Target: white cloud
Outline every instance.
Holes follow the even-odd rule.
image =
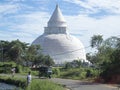
[[[26,4],[22,3],[15,3],[20,1],[18,0],[14,0],[16,1],[8,1],[8,3],[0,3],[0,20],[1,18],[0,23],[0,40],[12,40],[19,39],[23,41],[29,42],[31,43],[36,37],[40,35],[44,32],[44,28],[46,25],[46,23],[50,15],[47,14],[49,13],[38,11],[30,11],[33,10],[33,6],[30,6]],[[19,11],[23,11],[21,10],[26,8],[29,9],[29,10],[25,12],[27,13],[19,13]],[[41,3],[40,1],[36,1],[39,2]],[[41,8],[43,8],[42,6]],[[43,0],[42,2],[43,3]]]
[[[36,34],[43,33],[44,28],[43,30],[44,26],[45,27],[49,16],[48,13],[42,12],[36,12],[34,13],[25,14],[17,16],[16,15],[16,19],[20,19],[18,20],[22,19],[23,20],[21,24],[16,24],[15,26],[11,26],[11,28],[15,30],[19,30],[25,32],[32,33]]]
[[[0,4],[0,14],[3,14],[14,13],[18,10],[19,6],[18,5],[8,4]]]
[[[120,20],[120,16],[111,16],[100,19],[95,19],[87,16],[81,15],[77,15],[79,16],[66,16],[67,21],[69,29],[69,32],[73,34],[74,36],[74,34],[78,34],[77,37],[80,38],[80,39],[83,43],[85,46],[89,46],[90,44],[90,40],[93,35],[103,35],[104,40],[105,39],[111,36],[116,36],[120,35],[120,24],[119,26]]]
[[[9,18],[17,20],[16,23],[10,22],[7,23],[7,22],[4,24],[3,23],[0,25],[4,25],[6,27],[7,27],[7,28],[9,31],[8,30],[6,34],[6,31],[2,30],[1,30],[3,35],[0,39],[2,38],[4,40],[11,40],[11,38],[16,39],[20,39],[22,41],[30,42],[30,43],[36,38],[44,32],[44,27],[47,26],[47,22],[49,18],[50,14],[49,16],[48,13],[44,12],[32,12],[34,13],[24,14],[18,15],[9,17]]]
[[[98,10],[105,10],[107,12],[111,13],[120,14],[120,0],[84,0],[86,1],[78,0],[63,0],[65,1],[79,5],[84,8],[86,9],[85,12],[88,11],[90,13],[96,13],[100,11]]]

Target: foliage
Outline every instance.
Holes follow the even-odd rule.
[[[95,47],[99,48],[101,44],[103,41],[102,35],[94,35],[91,40],[91,47]]]
[[[111,62],[107,63],[105,67],[104,65],[104,70],[101,74],[101,77],[104,78],[105,82],[107,82],[111,80],[113,76],[118,75],[120,75],[120,68],[119,70],[120,64],[120,58],[117,56],[120,56],[120,50],[118,49],[114,51],[111,55]],[[120,83],[120,81],[116,82],[119,83]],[[115,82],[115,81],[114,80],[114,82]]]
[[[63,90],[65,89],[61,86],[52,82],[47,80],[33,79],[31,83],[29,83],[31,84],[27,86],[26,79],[24,78],[16,78],[18,77],[12,78],[4,76],[0,76],[0,81],[3,82],[10,84],[12,84],[22,88],[25,90]]]
[[[75,68],[76,67],[77,68],[83,66],[84,62],[81,62],[81,60],[74,60],[71,62],[66,62],[64,68],[66,69]]]
[[[11,61],[13,61],[17,63],[18,64],[29,66],[31,66],[33,64],[38,65],[43,64],[49,66],[53,65],[54,63],[53,59],[48,55],[43,55],[41,52],[42,49],[41,49],[40,45],[29,45],[28,43],[22,42],[18,40],[15,40],[10,42],[6,41],[1,41],[0,46],[0,50],[2,50],[2,52],[0,52],[0,57],[2,62]]]
[[[31,71],[29,67],[21,66],[22,65],[17,65],[16,68],[16,73],[26,73],[30,71]]]
[[[94,77],[94,78],[98,76],[99,75],[99,71],[96,69],[95,69],[88,67],[90,68],[85,68],[79,67],[81,68],[77,68],[65,69],[61,69],[61,72],[59,77],[63,78],[76,79],[85,79],[89,77]],[[89,71],[89,76],[87,76],[87,72]]]
[[[119,59],[120,53],[120,38],[116,37],[112,37],[108,38],[100,43],[101,44],[97,46],[97,50],[99,51],[93,54],[88,53],[87,55],[87,59],[89,59],[93,64],[97,66],[98,69],[102,69],[101,70],[100,76],[107,82],[111,80],[114,76],[119,75],[120,75],[120,69],[119,71],[120,61],[120,57]],[[93,42],[94,40],[93,46],[91,45],[93,47],[95,47],[97,44],[96,43],[100,44],[97,42],[101,39],[98,38],[94,39],[93,37],[91,42]],[[119,80],[118,82],[120,82]]]
[[[36,60],[38,53],[38,51],[42,50],[41,49],[39,45],[32,45],[27,48],[23,57],[25,62],[26,62],[26,65],[29,66],[29,62],[34,62]],[[38,55],[43,55],[41,53]]]
[[[16,67],[16,63],[12,62],[3,62],[5,63],[1,62],[0,63],[0,73],[11,73],[11,69],[14,67]]]
[[[60,69],[56,67],[52,69],[54,75],[59,76],[60,74]]]
[[[28,67],[23,66],[15,63],[13,62],[3,62],[5,63],[1,62],[0,65],[0,73],[11,73],[11,70],[13,67],[16,68],[16,73],[23,73],[31,71],[30,70],[30,68]]]
[[[53,59],[49,57],[51,56],[47,55],[43,57],[45,58],[42,60],[42,63],[43,65],[52,66],[54,63]]]
[[[34,63],[36,65],[42,65],[51,66],[55,64],[53,60],[49,55],[44,55],[40,54],[38,55],[37,55],[35,60]]]
[[[93,53],[95,54],[89,53],[87,55],[87,59],[93,63],[93,64],[102,65],[105,63],[111,62],[110,61],[111,56],[110,58],[111,54],[115,51],[113,50],[116,50],[116,48],[119,42],[119,39],[116,37],[111,37],[107,39],[102,41],[100,44],[101,45],[97,45],[100,47],[97,48],[98,52]],[[99,40],[100,39],[93,41],[95,40],[93,40],[90,42],[94,41],[95,44],[96,46],[96,44]]]
[[[93,65],[97,63],[98,62],[98,58],[96,54],[95,52],[95,54],[91,53],[87,53],[86,56],[87,60],[89,60]]]
[[[72,66],[70,62],[66,62],[65,67],[65,69],[69,69],[73,67]]]

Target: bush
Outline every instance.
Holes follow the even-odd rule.
[[[12,62],[0,62],[0,73],[11,73],[12,66],[13,67],[17,66],[16,65],[16,63]]]
[[[60,69],[58,68],[53,68],[52,72],[53,70],[53,74],[57,75],[58,77],[60,74]]]
[[[1,62],[0,63],[0,73],[11,73],[11,70],[14,66],[16,69],[16,73],[27,73],[25,72],[29,73],[27,72],[31,71],[29,67],[25,67],[21,65],[17,65],[16,63],[12,62],[3,62],[5,63]]]
[[[60,77],[65,78],[75,79],[79,79],[83,79],[83,76],[82,73],[83,75],[84,70],[83,72],[83,69],[77,68],[73,68],[75,69],[68,69],[68,70],[61,73]],[[85,76],[85,75],[84,74],[84,76]],[[82,75],[82,77],[82,78],[81,77]]]
[[[79,74],[79,79],[85,79],[86,77],[86,72],[81,72],[80,76]]]
[[[21,65],[17,65],[16,68],[16,73],[22,73],[22,66]]]
[[[22,72],[26,73],[27,71],[27,74],[30,70],[31,71],[29,67],[26,67],[21,65],[17,65],[16,68],[16,73],[24,73]]]
[[[93,78],[97,77],[99,75],[99,71],[95,69],[91,68],[85,68],[79,67],[81,68],[77,68],[65,69],[61,69],[61,72],[59,77],[64,78],[77,79],[84,79],[89,78],[87,77]]]

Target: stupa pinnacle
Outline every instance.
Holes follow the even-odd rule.
[[[67,24],[64,18],[58,5],[56,5],[56,7],[49,21],[48,22],[48,23],[47,27],[44,28],[44,33],[35,40],[34,40],[32,44],[35,45],[40,45],[43,50],[42,53],[46,55],[50,55],[54,60],[56,64],[60,63],[69,62],[73,60],[79,59],[83,61],[83,60],[86,61],[86,57],[85,50],[83,45],[80,41],[80,40],[75,37],[71,35],[67,32]]]
[[[56,7],[49,21],[48,22],[48,27],[66,27],[67,26],[66,22],[64,18],[58,5],[56,5]]]
[[[64,18],[58,5],[56,5],[56,7],[49,21],[48,20],[48,25],[47,26],[49,27],[45,27],[44,33],[47,34],[61,34],[59,33],[64,34],[68,33],[67,32],[66,30],[67,24]]]

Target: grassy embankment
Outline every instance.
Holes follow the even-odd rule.
[[[9,76],[0,76],[0,82],[4,82],[10,84],[17,85],[15,86],[20,87],[19,90],[23,90],[21,89],[28,90],[65,90],[63,87],[63,86],[56,84],[46,79],[45,80],[37,79],[32,79],[32,83],[31,81],[30,85],[27,86],[26,81],[26,80],[27,79],[23,78],[18,77],[20,78],[15,77],[13,78]]]
[[[20,77],[19,76],[19,75],[23,76],[21,75],[27,75],[30,70],[33,77],[33,75],[38,75],[38,71],[32,71],[30,68],[19,65],[15,64],[17,63],[11,62],[3,62],[5,63],[0,63],[0,73],[10,74],[7,76],[0,76],[0,82],[4,82],[10,84],[16,85],[17,87],[21,87],[26,90],[64,90],[63,86],[59,85],[49,81],[50,80],[45,79],[47,80],[35,79],[33,78],[31,83],[28,87],[26,83],[26,78]],[[16,69],[16,74],[14,78],[12,78],[11,71],[11,70],[14,66]]]

